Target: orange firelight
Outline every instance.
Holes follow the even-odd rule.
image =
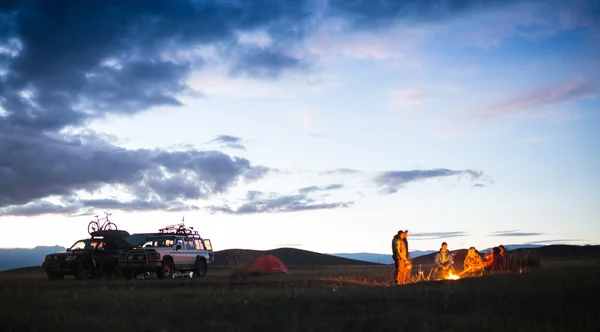
[[[453,271],[450,271],[449,275],[445,278],[448,280],[456,280],[460,279],[459,275],[456,275],[451,272]]]

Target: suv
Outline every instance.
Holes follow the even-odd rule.
[[[63,279],[65,275],[74,275],[77,280],[101,277],[105,275],[110,275],[114,277],[117,271],[118,263],[117,257],[121,250],[127,250],[132,247],[125,239],[130,236],[128,232],[121,230],[100,230],[90,234],[91,238],[79,240],[64,252],[53,253],[46,255],[42,266],[47,275],[48,279],[52,280],[57,279]]]
[[[137,242],[141,244],[130,250],[122,252],[118,258],[119,269],[120,273],[129,279],[135,277],[141,273],[147,274],[156,273],[159,278],[173,278],[177,272],[181,273],[190,272],[194,276],[200,278],[205,276],[209,267],[214,261],[214,254],[210,240],[202,238],[192,227],[187,228],[183,224],[168,226],[162,229],[157,233],[137,234],[131,235],[139,239],[130,239],[131,243]]]

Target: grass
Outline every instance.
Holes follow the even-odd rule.
[[[4,331],[178,331],[366,331],[509,331],[600,331],[597,300],[599,295],[600,263],[593,261],[544,264],[523,274],[502,274],[451,281],[417,283],[400,287],[388,285],[393,276],[393,268],[367,267],[304,269],[293,270],[291,275],[231,279],[232,270],[212,270],[206,279],[140,280],[97,280],[78,282],[68,277],[62,281],[47,281],[40,272],[0,273],[0,318]]]

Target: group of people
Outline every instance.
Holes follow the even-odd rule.
[[[466,274],[472,276],[480,274],[486,271],[492,272],[507,271],[510,269],[510,256],[503,245],[499,245],[498,247],[494,247],[490,253],[483,258],[479,252],[475,247],[470,247],[465,257],[463,264],[463,271],[459,273],[462,275]],[[395,278],[396,285],[403,285],[411,282],[410,278],[412,266],[412,262],[409,258],[407,235],[409,230],[401,230],[393,237],[392,244],[392,251],[396,269]],[[449,251],[447,243],[443,242],[440,249],[434,259],[434,269],[435,275],[445,279],[450,273],[455,274],[454,265],[454,255]]]
[[[480,253],[476,249],[475,247],[470,247],[463,263],[463,273],[467,273],[473,275],[481,274],[485,271],[494,272],[509,271],[511,263],[511,256],[503,245],[499,245],[498,247],[494,247],[491,252],[485,255],[485,258],[482,258]]]

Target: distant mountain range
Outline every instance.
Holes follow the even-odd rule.
[[[364,252],[360,253],[334,253],[329,255],[350,259],[368,262],[373,262],[383,264],[393,264],[394,262],[391,254],[387,254],[369,253]],[[416,251],[411,251],[409,257],[414,258],[427,255],[438,251],[436,250],[423,250],[425,251],[418,250],[414,250]]]
[[[0,271],[23,267],[34,266],[41,266],[46,255],[50,253],[65,251],[66,248],[59,246],[38,246],[33,248],[0,248]]]

